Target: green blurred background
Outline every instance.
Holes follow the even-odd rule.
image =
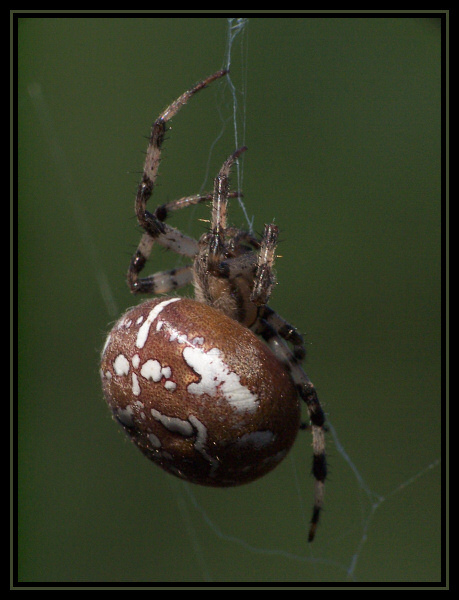
[[[273,218],[283,231],[277,266],[278,282],[270,305],[304,332],[308,345],[307,371],[316,386],[336,434],[327,436],[330,470],[324,514],[313,546],[306,543],[312,498],[310,433],[301,433],[289,457],[266,478],[238,489],[218,490],[186,486],[153,466],[128,442],[112,420],[102,398],[98,372],[99,353],[110,322],[136,301],[123,283],[130,256],[141,236],[132,209],[150,125],[164,107],[193,83],[224,66],[227,37],[227,18],[163,18],[158,14],[148,18],[22,18],[19,22],[19,204],[18,208],[19,364],[19,580],[23,582],[274,582],[434,582],[440,580],[440,376],[441,174],[440,21],[435,18],[253,18],[233,45],[232,72],[238,103],[238,138],[249,146],[243,162],[244,202],[258,232]],[[221,81],[194,98],[172,122],[154,204],[207,188],[234,144],[231,90]],[[201,207],[174,216],[173,223],[193,236],[201,234],[209,210]],[[147,269],[151,272],[177,264],[177,257],[156,249]],[[235,225],[245,225],[242,210],[233,205],[230,218]]]

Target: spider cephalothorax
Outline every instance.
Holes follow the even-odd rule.
[[[228,72],[222,69],[184,93],[163,112],[153,124],[142,178],[136,197],[136,216],[144,232],[129,267],[127,281],[132,293],[164,294],[190,283],[194,284],[195,300],[163,296],[132,308],[119,319],[108,336],[102,355],[101,374],[105,396],[115,416],[143,453],[167,471],[192,482],[214,486],[234,486],[254,480],[271,470],[282,460],[292,445],[300,427],[299,397],[307,403],[313,439],[313,474],[315,478],[315,493],[309,540],[313,540],[323,502],[323,490],[326,473],[323,412],[314,387],[300,365],[305,355],[302,337],[294,328],[267,305],[274,282],[273,266],[279,229],[273,224],[266,225],[261,239],[227,224],[227,202],[239,194],[228,190],[231,167],[246,147],[239,148],[225,161],[214,181],[213,193],[190,196],[159,206],[153,213],[145,208],[155,186],[166,124],[196,92]],[[197,241],[165,223],[171,212],[207,201],[212,203],[211,228]],[[139,276],[155,243],[189,258],[191,264],[145,277]]]

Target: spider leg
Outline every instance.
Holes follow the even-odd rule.
[[[310,419],[313,441],[313,466],[312,470],[315,480],[314,503],[308,538],[309,542],[313,541],[323,505],[324,491],[324,483],[327,471],[325,448],[325,416],[318,398],[315,388],[301,367],[298,360],[283,341],[273,326],[263,319],[259,319],[252,329],[264,338],[273,352],[289,371],[293,380],[297,387],[299,395],[306,403]]]
[[[157,234],[154,236],[149,232],[145,232],[142,236],[136,251],[131,259],[128,271],[127,280],[128,285],[132,293],[148,293],[151,288],[151,276],[139,279],[138,274],[142,271],[149,256],[153,245],[155,242],[162,246],[179,254],[193,258],[196,254],[198,250],[198,242],[194,239],[183,234],[178,230],[158,220]]]
[[[235,280],[242,277],[248,280],[253,279],[257,264],[256,261],[256,256],[251,252],[232,258],[227,259],[218,264],[218,276],[224,279]]]
[[[213,200],[213,193],[207,193],[203,195],[193,195],[184,197],[164,204],[157,207],[154,212],[154,216],[161,221],[165,221],[171,212],[194,205]],[[235,198],[242,197],[242,194],[238,192],[230,192],[227,198]]]
[[[248,251],[259,250],[260,246],[260,242],[254,235],[247,231],[238,229],[230,226],[226,230],[227,237],[230,238],[227,243],[230,253],[236,249],[240,249],[241,247],[245,247]],[[227,198],[232,198],[232,194],[231,192]]]
[[[138,187],[135,206],[137,218],[140,224],[146,231],[150,231],[151,221],[155,222],[157,219],[152,215],[146,211],[146,204],[152,193],[156,181],[161,155],[161,148],[163,143],[166,130],[166,124],[188,101],[197,92],[215,80],[222,77],[227,74],[227,70],[221,70],[198,83],[192,88],[184,93],[176,100],[170,104],[154,123],[151,130],[142,179]]]
[[[198,248],[197,242],[192,238],[186,236],[174,228],[168,226],[163,223],[171,212],[207,201],[213,200],[213,193],[202,195],[195,195],[183,197],[157,207],[153,215],[157,220],[156,229],[157,234],[155,238],[150,232],[145,232],[131,261],[128,273],[128,285],[133,293],[165,293],[163,283],[156,287],[156,274],[143,278],[138,278],[138,275],[143,268],[150,254],[154,242],[179,254],[192,258],[196,255]],[[184,283],[174,284],[169,290],[178,288],[192,281],[191,272]],[[233,198],[241,196],[239,192],[231,192],[228,197]],[[174,276],[178,281],[182,282],[182,274],[178,278]],[[159,277],[163,277],[160,272]]]
[[[215,80],[226,75],[227,70],[221,70],[205,79],[183,94],[176,100],[157,118],[152,127],[141,181],[138,187],[135,204],[137,220],[145,232],[130,263],[127,279],[128,285],[133,293],[138,293],[150,288],[151,278],[138,279],[138,275],[144,267],[155,241],[165,247],[183,255],[194,257],[198,249],[197,242],[164,223],[168,211],[195,204],[208,199],[210,195],[188,197],[159,207],[153,214],[146,210],[146,205],[153,192],[156,181],[161,155],[161,150],[166,130],[166,124],[194,94]]]
[[[265,225],[264,233],[260,243],[260,247],[258,255],[257,267],[251,297],[251,301],[259,307],[259,318],[266,320],[281,337],[292,344],[295,359],[300,360],[304,358],[306,353],[302,336],[296,330],[296,329],[270,308],[267,305],[275,280],[273,269],[275,254],[279,231],[277,226],[273,224]]]
[[[278,227],[273,224],[265,225],[263,236],[260,245],[260,249],[258,255],[257,268],[254,280],[254,283],[251,295],[251,301],[258,306],[264,305],[268,302],[275,280],[273,269],[275,254],[279,231]]]
[[[157,294],[164,294],[193,282],[193,273],[191,265],[186,265],[184,266],[164,271],[160,271],[146,277],[136,280],[135,293]]]
[[[306,352],[302,335],[298,333],[296,329],[289,323],[273,310],[269,306],[265,305],[260,308],[259,314],[260,318],[265,319],[276,331],[283,339],[292,344],[293,348],[293,353],[296,359],[301,361],[305,358]]]
[[[207,269],[215,274],[219,275],[218,266],[225,252],[225,232],[227,224],[226,216],[229,193],[229,175],[232,166],[237,159],[247,148],[244,146],[235,151],[223,164],[217,176],[214,181],[214,186],[211,225],[211,229],[208,241],[208,250]]]

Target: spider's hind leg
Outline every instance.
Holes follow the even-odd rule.
[[[279,336],[292,345],[295,359],[302,361],[306,355],[306,351],[302,335],[289,323],[273,310],[269,306],[265,305],[260,308],[259,314],[260,318],[266,320],[268,324],[272,326]]]
[[[312,472],[315,480],[313,514],[311,520],[308,541],[313,541],[323,505],[324,493],[324,484],[327,473],[327,467],[325,451],[325,416],[314,386],[300,365],[299,361],[281,338],[276,329],[265,320],[260,318],[253,329],[257,334],[262,336],[268,344],[273,352],[290,373],[298,391],[299,396],[305,401],[308,409],[313,441],[313,461]]]

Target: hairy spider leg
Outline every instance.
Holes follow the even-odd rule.
[[[311,426],[313,442],[313,463],[312,472],[315,479],[313,510],[308,537],[309,542],[313,541],[323,505],[324,495],[324,484],[327,472],[325,449],[325,416],[317,395],[315,388],[293,354],[285,344],[276,330],[266,321],[261,318],[255,331],[265,339],[273,352],[289,371],[300,395],[307,405]]]
[[[139,185],[136,200],[136,212],[139,223],[147,232],[150,226],[151,213],[147,213],[146,208],[146,204],[152,193],[156,181],[161,155],[161,149],[166,129],[166,124],[188,101],[193,95],[215,80],[220,78],[227,74],[228,70],[220,70],[202,81],[198,82],[195,86],[181,95],[178,99],[171,103],[161,115],[157,118],[152,127],[144,167],[142,179]]]
[[[211,202],[213,199],[213,192],[212,192],[201,195],[193,195],[180,198],[158,206],[154,212],[154,216],[161,221],[165,221],[168,216],[172,212],[208,201]],[[227,198],[235,198],[242,197],[242,193],[238,192],[230,192]]]
[[[260,307],[259,315],[261,319],[265,319],[276,331],[284,340],[292,344],[293,348],[293,353],[296,359],[301,361],[305,358],[306,354],[303,337],[293,326],[267,305]]]
[[[268,302],[275,280],[273,269],[275,257],[275,251],[279,234],[279,229],[275,224],[270,224],[265,227],[258,256],[257,267],[251,297],[251,301],[258,306],[264,305]]]
[[[193,95],[215,80],[220,78],[227,74],[227,70],[220,70],[197,84],[168,106],[164,112],[157,118],[152,127],[141,181],[138,187],[135,204],[136,216],[141,227],[145,230],[137,249],[131,260],[128,272],[127,281],[132,293],[154,293],[154,284],[151,276],[140,280],[138,276],[144,267],[155,241],[165,247],[171,249],[180,254],[192,257],[197,253],[198,247],[196,240],[184,235],[163,222],[167,215],[167,207],[165,213],[163,204],[154,214],[146,210],[147,202],[151,196],[155,185],[161,156],[161,150],[166,130],[166,124],[188,101]],[[185,198],[177,201],[177,208],[205,201],[210,195],[189,197],[187,202]],[[192,278],[190,269],[190,276],[183,274],[183,279],[187,284]],[[169,210],[173,209],[169,205]]]
[[[219,271],[218,266],[225,257],[225,233],[227,225],[227,205],[229,194],[229,176],[232,166],[240,155],[247,150],[247,146],[243,146],[230,155],[223,164],[217,176],[214,180],[214,191],[213,196],[211,230],[209,240],[209,248],[207,262],[207,267],[209,271],[218,275]]]

